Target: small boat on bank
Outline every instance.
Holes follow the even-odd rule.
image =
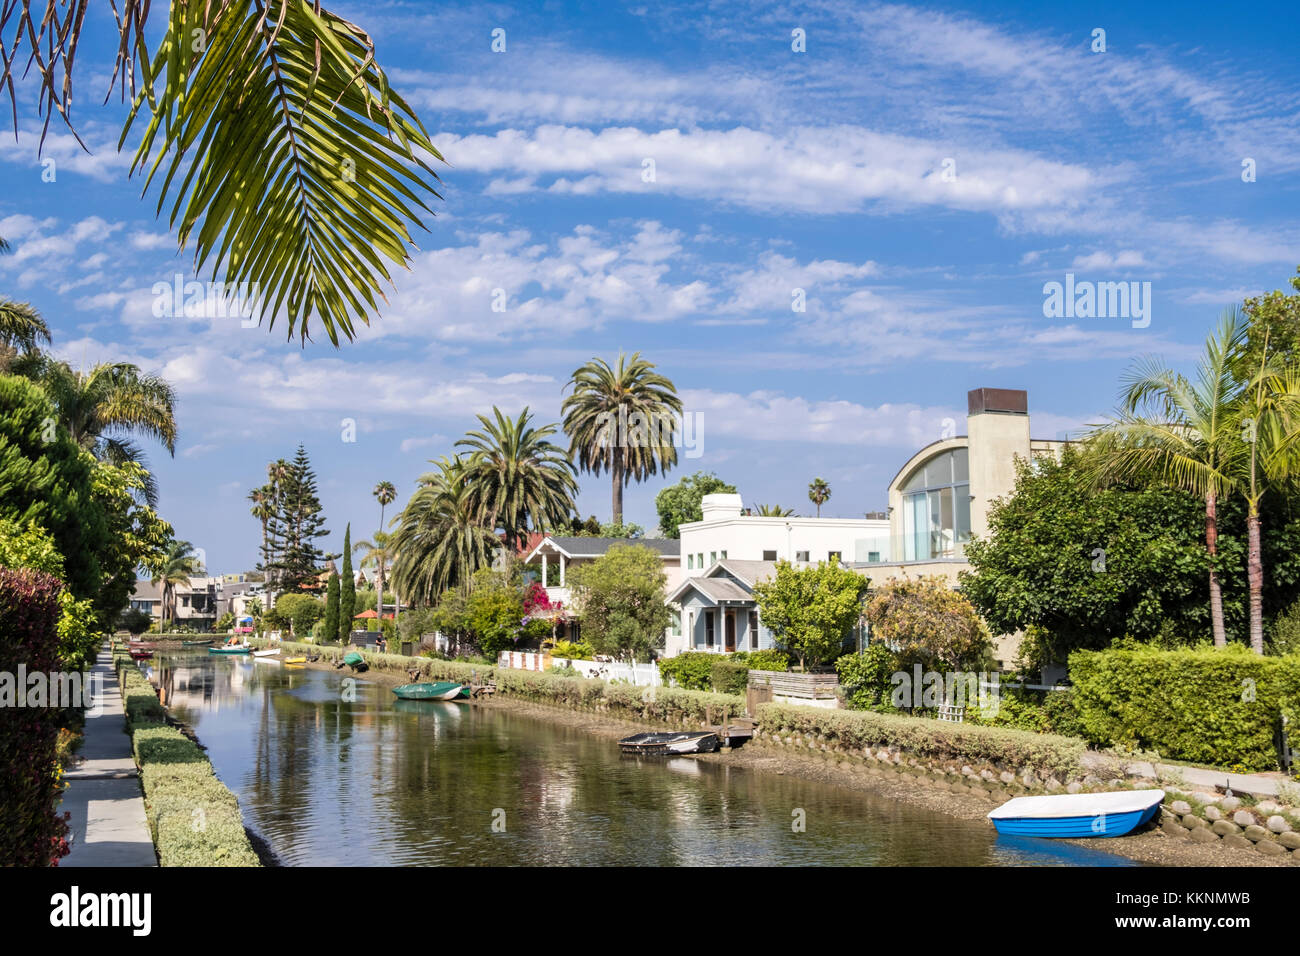
[[[341,664],[350,667],[359,672],[368,669],[368,666],[365,662],[363,656],[359,653],[354,651],[347,654],[342,659]]]
[[[206,640],[185,640],[181,642],[181,646],[185,647],[188,646],[205,646],[213,644],[213,639],[208,639]]]
[[[223,645],[219,647],[209,647],[207,651],[211,654],[236,655],[247,655],[252,653],[252,649],[250,645],[244,644],[239,645]]]
[[[1127,834],[1151,820],[1156,814],[1166,794],[1162,789],[1016,797],[987,814],[1000,834],[1054,838],[1113,837]]]
[[[307,658],[303,655],[298,657],[293,657],[284,659],[283,663],[287,665],[302,665],[307,662]]]
[[[699,753],[708,753],[717,751],[719,744],[717,734],[712,732],[679,732],[661,733],[650,732],[633,735],[618,741],[622,752],[650,756],[668,756]]]
[[[470,695],[469,687],[459,682],[420,682],[397,686],[393,691],[398,698],[404,700],[448,700],[467,699]]]
[[[269,658],[274,657],[280,654],[280,650],[278,649],[267,649],[252,651],[255,658]]]

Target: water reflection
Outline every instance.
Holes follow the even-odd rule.
[[[808,781],[684,758],[656,761],[622,756],[611,742],[531,717],[453,702],[397,701],[388,688],[357,679],[352,700],[341,693],[345,673],[288,667],[183,651],[158,657],[155,667],[167,701],[196,731],[222,780],[238,794],[247,822],[288,865],[1015,865],[1129,865],[1129,861],[1100,852],[1043,841],[998,839],[992,829],[881,798]],[[803,810],[807,830],[793,831],[794,811]]]

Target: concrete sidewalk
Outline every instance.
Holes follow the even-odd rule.
[[[101,714],[86,719],[85,738],[79,754],[82,763],[64,774],[70,785],[63,795],[60,812],[69,811],[71,852],[59,862],[59,867],[132,867],[157,866],[157,859],[147,823],[137,771],[125,729],[125,715],[119,683],[108,651],[102,649],[92,670],[92,680],[99,680]]]

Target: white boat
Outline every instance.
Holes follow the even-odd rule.
[[[1165,796],[1163,789],[1016,797],[987,814],[999,833],[1011,835],[1064,838],[1122,836],[1153,818]]]
[[[658,756],[715,752],[720,744],[717,735],[711,732],[692,732],[658,733],[650,732],[630,736],[619,741],[622,752]]]
[[[266,649],[253,651],[253,656],[256,658],[264,658],[273,657],[280,654],[280,649]]]

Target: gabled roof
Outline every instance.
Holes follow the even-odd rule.
[[[615,545],[638,545],[648,547],[657,552],[664,558],[678,558],[680,554],[680,542],[676,539],[665,539],[647,538],[633,539],[606,537],[566,536],[555,536],[547,535],[535,545],[525,558],[525,562],[531,562],[542,548],[548,544],[567,558],[595,558],[603,556]]]
[[[688,591],[695,590],[708,601],[714,604],[739,601],[748,602],[753,600],[752,591],[753,585],[776,574],[776,561],[728,560],[716,562],[704,575],[687,578],[667,596],[666,600],[676,602]]]

